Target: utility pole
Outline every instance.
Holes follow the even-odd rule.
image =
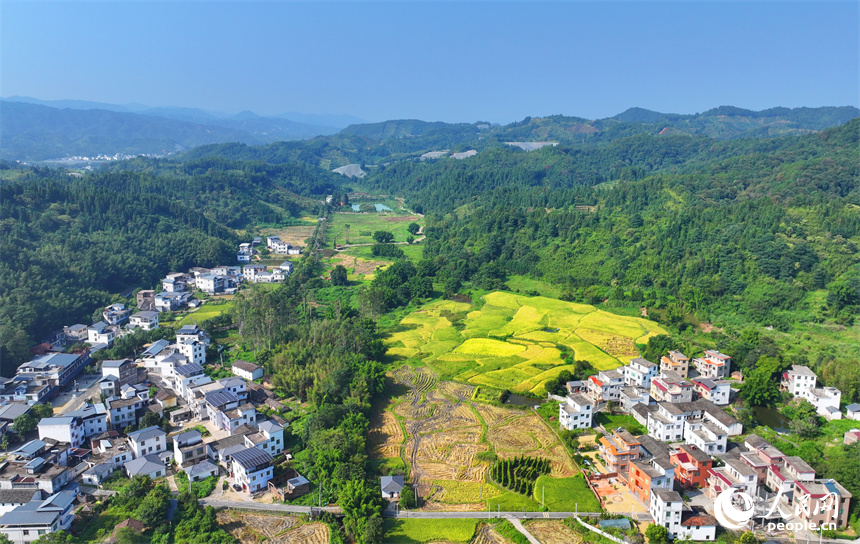
[[[542,485],[542,508],[545,508],[545,485]]]

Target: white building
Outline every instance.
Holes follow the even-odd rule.
[[[129,319],[130,310],[126,308],[125,304],[119,303],[115,303],[104,308],[102,315],[105,322],[109,325],[119,325]]]
[[[230,453],[231,463],[231,469],[234,475],[235,482],[241,486],[243,490],[252,493],[266,489],[269,481],[273,477],[272,456],[264,450],[255,447],[251,447]]]
[[[792,365],[792,368],[783,372],[780,388],[785,391],[787,391],[793,396],[798,396],[803,391],[816,388],[817,382],[817,375],[807,367],[802,365]]]
[[[677,492],[670,489],[657,488],[651,491],[649,512],[654,520],[654,524],[666,527],[669,533],[673,537],[681,531],[681,526],[683,506],[683,501],[681,497]]]
[[[128,434],[129,444],[137,459],[150,454],[156,454],[167,451],[167,442],[166,438],[167,434],[157,426],[152,426]]]
[[[129,478],[133,478],[136,476],[148,476],[153,479],[162,477],[166,475],[166,469],[165,465],[157,454],[149,454],[142,457],[137,458],[128,462],[124,466],[124,470]]]
[[[669,402],[673,403],[692,402],[694,389],[693,384],[674,371],[666,370],[652,380],[650,387],[650,395],[658,402]]]
[[[643,358],[633,358],[629,365],[624,366],[621,370],[625,384],[630,386],[648,389],[651,385],[651,381],[657,376],[658,368],[656,364]]]
[[[192,341],[197,341],[207,346],[211,344],[211,339],[207,333],[196,325],[184,325],[177,330],[176,335],[176,339],[177,343],[180,343]]]
[[[100,403],[93,404],[87,403],[82,408],[66,414],[67,417],[79,418],[84,430],[83,437],[88,438],[99,435],[108,430],[107,417],[107,410],[104,404]]]
[[[711,468],[708,480],[708,496],[713,499],[723,491],[729,488],[733,488],[755,497],[758,484],[758,474],[755,469],[751,467],[742,460],[734,458],[725,458],[725,466]]]
[[[106,322],[100,321],[87,328],[87,342],[91,344],[104,344],[111,345],[116,337],[116,329],[109,326]]]
[[[173,437],[173,444],[174,458],[179,466],[183,468],[189,467],[197,463],[201,460],[207,457],[206,445],[202,442],[202,436],[200,432],[196,430],[191,430],[178,434]]]
[[[713,380],[709,378],[695,378],[692,381],[697,394],[702,398],[710,401],[719,406],[729,405],[730,396],[730,382],[725,380]]]
[[[203,343],[196,340],[186,340],[177,343],[176,346],[177,351],[191,363],[201,365],[205,364],[206,358],[206,345]]]
[[[618,370],[608,370],[606,371],[601,371],[595,376],[590,376],[587,381],[588,391],[588,395],[594,402],[607,402],[620,400],[620,391],[624,384],[624,377]]]
[[[14,544],[28,544],[43,535],[69,529],[74,519],[74,512],[73,505],[77,495],[72,491],[62,491],[44,499],[36,498],[4,514],[0,519],[0,531],[8,537]]]
[[[258,365],[244,360],[234,360],[231,366],[233,374],[246,380],[251,381],[262,378],[264,374],[264,369]]]
[[[260,422],[257,426],[259,432],[245,435],[245,445],[249,447],[255,447],[264,450],[274,457],[281,453],[284,447],[283,428],[281,425],[271,420]]]
[[[158,312],[152,311],[140,311],[131,316],[130,321],[130,327],[135,328],[141,328],[142,330],[149,331],[159,328]]]
[[[703,418],[694,419],[690,418],[685,421],[684,432],[684,437],[685,443],[695,446],[700,450],[711,455],[721,454],[726,452],[727,446],[727,433],[722,429],[710,421]]]
[[[41,419],[37,425],[40,440],[51,439],[70,444],[72,448],[78,448],[84,444],[85,436],[85,431],[83,423],[79,417],[50,417]]]
[[[591,428],[592,424],[593,408],[593,403],[587,396],[577,393],[567,395],[565,402],[559,404],[559,420],[561,427],[570,430]]]

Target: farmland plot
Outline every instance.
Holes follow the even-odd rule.
[[[523,393],[543,395],[545,383],[570,367],[562,358],[562,350],[572,351],[575,360],[588,360],[598,370],[617,368],[638,355],[636,344],[646,342],[650,337],[666,333],[658,324],[647,319],[616,315],[585,304],[579,304],[542,297],[531,297],[504,292],[492,292],[483,296],[485,304],[478,310],[468,311],[472,305],[450,301],[436,301],[405,317],[387,339],[389,355],[432,368],[441,379]]]

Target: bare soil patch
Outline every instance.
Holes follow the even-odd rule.
[[[580,542],[581,538],[573,531],[566,526],[560,521],[536,520],[529,524],[526,529],[543,544],[574,544]]]
[[[329,531],[327,525],[320,523],[310,523],[299,525],[299,518],[292,516],[274,515],[240,512],[229,510],[222,510],[217,512],[217,520],[220,526],[243,544],[256,544],[264,542],[275,544],[326,544],[329,540]]]

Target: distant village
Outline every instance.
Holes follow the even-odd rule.
[[[725,409],[734,394],[730,379],[731,357],[717,351],[705,351],[703,356],[692,360],[679,351],[671,351],[657,364],[639,357],[619,369],[602,371],[586,380],[567,382],[568,396],[559,398],[559,421],[562,429],[571,430],[592,428],[594,413],[614,403],[622,413],[632,415],[648,432],[638,437],[623,428],[610,429],[598,440],[598,457],[603,466],[594,467],[587,480],[601,501],[601,488],[623,486],[647,506],[654,523],[666,527],[672,538],[703,541],[716,539],[717,520],[707,512],[714,509],[714,499],[727,489],[739,490],[756,499],[755,518],[767,522],[783,522],[778,510],[770,511],[770,501],[778,496],[788,511],[796,504],[820,504],[820,508],[800,509],[800,521],[831,529],[843,528],[848,525],[851,494],[836,480],[816,478],[815,470],[799,457],[785,455],[759,436],[749,435],[735,443],[732,438],[742,435],[743,425]],[[833,387],[818,387],[817,376],[807,367],[795,365],[784,373],[779,387],[794,397],[810,401],[819,415],[829,419],[860,419],[860,404],[849,405],[845,414],[840,411],[841,392]],[[705,501],[690,507],[678,491],[702,490]],[[860,440],[860,429],[853,429],[844,435],[846,445]]]
[[[158,339],[133,359],[103,360],[98,368],[100,376],[82,402],[69,401],[51,416],[40,418],[36,427],[38,437],[9,449],[0,463],[0,531],[16,543],[24,544],[46,534],[71,528],[76,506],[93,500],[103,482],[117,474],[160,478],[183,470],[191,482],[228,474],[229,492],[254,496],[269,492],[283,500],[307,494],[311,482],[290,468],[274,477],[275,461],[292,458],[284,449],[284,430],[288,423],[276,413],[284,408],[264,381],[264,368],[247,361],[235,360],[230,367],[233,376],[215,380],[203,373],[210,337],[195,324],[178,327],[173,341]],[[3,378],[0,394],[0,433],[10,433],[17,418],[71,390],[86,367],[94,365],[93,353],[111,346],[116,339],[135,331],[159,329],[159,314],[199,306],[193,288],[211,295],[232,294],[245,282],[281,282],[293,271],[293,264],[287,260],[275,268],[257,264],[232,265],[168,274],[161,282],[163,291],[141,290],[136,293],[137,312],[118,302],[102,309],[102,320],[89,326],[81,324],[67,326],[36,348],[37,357],[19,367],[12,379]],[[272,254],[300,255],[300,248],[281,242],[277,236],[265,239]],[[236,256],[240,263],[250,263],[260,239],[240,246]],[[174,430],[170,435],[158,425],[137,428],[148,414],[156,414],[159,421],[167,421]]]

